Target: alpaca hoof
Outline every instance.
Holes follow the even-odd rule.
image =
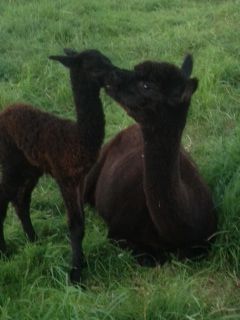
[[[81,276],[81,269],[79,268],[74,267],[76,268],[72,268],[69,275],[70,281],[73,285],[78,285],[80,284]]]
[[[31,243],[32,241],[32,243],[37,241],[38,239],[38,237],[35,232],[34,234],[28,235],[28,238]]]
[[[136,259],[139,265],[144,267],[148,267],[152,268],[157,266],[157,264],[158,264],[156,260],[153,256],[145,254],[141,254],[143,255],[139,255],[135,256]]]

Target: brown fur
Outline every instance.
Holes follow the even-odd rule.
[[[210,243],[209,239],[216,232],[217,220],[211,196],[207,187],[200,176],[195,165],[181,146],[181,136],[184,128],[192,94],[197,89],[197,79],[189,79],[192,69],[192,56],[187,56],[181,69],[167,63],[145,62],[135,67],[134,71],[121,70],[117,68],[106,79],[106,92],[119,103],[138,123],[122,131],[104,147],[98,160],[88,175],[85,192],[85,199],[96,207],[99,213],[107,223],[109,230],[109,238],[119,241],[125,246],[130,248],[137,254],[150,255],[161,262],[165,259],[165,254],[171,252],[177,253],[181,257],[191,257],[199,254],[206,250]],[[146,263],[145,259],[140,259],[141,263]]]
[[[79,54],[66,48],[66,56],[52,56],[51,58],[60,62],[70,68],[71,83],[77,112],[77,122],[62,119],[25,104],[17,104],[10,106],[0,114],[0,161],[2,177],[0,183],[0,250],[5,251],[5,242],[3,232],[3,225],[9,201],[13,204],[22,223],[24,230],[32,242],[37,238],[31,222],[29,209],[30,209],[31,194],[38,181],[39,177],[45,173],[51,175],[58,184],[64,200],[68,215],[68,221],[73,255],[72,268],[70,276],[72,282],[78,282],[80,278],[80,271],[83,260],[82,241],[84,234],[84,215],[82,203],[82,192],[84,179],[89,170],[96,160],[104,137],[104,129],[105,121],[99,94],[100,90],[102,73],[110,66],[110,61],[98,52],[93,50],[85,51]]]

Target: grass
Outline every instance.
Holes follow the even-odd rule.
[[[79,49],[92,48],[100,49],[118,65],[129,68],[143,59],[165,60],[180,65],[185,53],[192,52],[195,60],[194,73],[200,80],[200,86],[193,100],[183,141],[200,168],[213,193],[220,219],[218,239],[209,257],[201,262],[179,262],[174,260],[160,268],[148,269],[137,266],[130,254],[110,244],[106,239],[106,227],[90,208],[86,209],[87,225],[84,243],[87,265],[83,272],[86,290],[69,286],[67,274],[69,268],[70,252],[63,202],[53,181],[43,177],[33,195],[32,208],[32,218],[40,239],[35,245],[28,243],[11,207],[7,218],[5,232],[8,246],[11,257],[0,259],[0,319],[63,319],[116,320],[120,319],[153,320],[209,320],[240,320],[240,163],[240,72],[239,33],[240,23],[239,0],[220,1],[172,0],[122,0],[91,0],[41,0],[0,0],[0,108],[14,101],[24,101],[58,115],[74,119],[74,111],[68,76],[65,69],[47,59],[47,55],[60,53],[63,47],[71,47]],[[106,141],[132,122],[123,111],[103,93],[102,97],[106,114]]]

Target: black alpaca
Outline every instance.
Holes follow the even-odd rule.
[[[211,196],[207,187],[200,176],[195,165],[186,153],[181,145],[182,133],[184,129],[192,95],[197,88],[198,82],[196,78],[190,78],[193,64],[192,58],[189,54],[185,59],[181,68],[168,63],[160,63],[147,61],[136,66],[132,72],[115,68],[106,79],[106,92],[121,105],[138,124],[132,126],[121,132],[107,144],[103,148],[98,161],[88,175],[85,192],[85,199],[96,207],[99,213],[105,220],[109,228],[109,238],[119,241],[125,246],[129,247],[137,254],[150,255],[161,261],[165,259],[166,253],[172,252],[181,257],[190,257],[200,254],[208,248],[211,238],[216,231],[217,225],[217,220]]]
[[[96,160],[104,137],[105,120],[99,95],[102,75],[105,69],[109,68],[110,61],[96,50],[90,50],[79,53],[69,49],[65,49],[66,56],[51,56],[50,58],[59,61],[70,69],[70,76],[77,116],[77,122],[62,119],[28,105],[22,104],[11,105],[0,114],[0,159],[1,171],[0,194],[0,251],[4,252],[6,248],[3,230],[3,226],[9,202],[12,203],[30,241],[35,241],[36,235],[30,217],[30,208],[31,194],[39,179],[45,173],[51,175],[57,182],[64,200],[68,216],[68,221],[72,250],[72,267],[70,278],[72,282],[79,282],[81,267],[83,261],[82,242],[84,234],[84,213],[82,203],[82,195],[84,179],[89,170]]]

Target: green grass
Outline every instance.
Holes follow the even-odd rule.
[[[185,52],[192,52],[195,60],[194,73],[200,80],[200,86],[193,100],[183,141],[200,168],[213,193],[220,219],[218,239],[209,257],[201,262],[174,262],[152,269],[138,267],[129,252],[122,251],[107,241],[105,224],[90,209],[86,209],[87,225],[84,246],[87,262],[83,275],[86,290],[69,286],[67,274],[69,269],[70,251],[64,206],[55,183],[48,178],[42,178],[33,195],[32,208],[32,218],[40,240],[34,244],[28,243],[11,207],[6,222],[5,234],[11,256],[0,260],[0,320],[17,319],[63,319],[116,320],[120,319],[153,320],[187,320],[214,319],[219,320],[240,319],[240,125],[240,37],[240,0],[221,1],[193,0],[51,0],[0,0],[0,108],[16,101],[27,102],[53,113],[69,118],[75,117],[67,71],[63,67],[48,60],[48,55],[61,53],[63,47],[72,47],[77,49],[96,48],[103,51],[116,64],[129,68],[145,59],[164,60],[181,65]],[[106,141],[133,121],[103,93],[102,97],[106,114]]]

